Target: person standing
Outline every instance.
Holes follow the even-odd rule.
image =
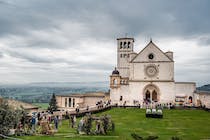
[[[59,124],[62,125],[62,112],[60,116],[59,114]]]
[[[55,116],[54,119],[55,130],[58,130],[58,116]]]
[[[31,121],[32,128],[32,132],[35,133],[36,131],[36,126],[35,128],[36,123],[36,119],[34,115],[33,114]]]
[[[69,127],[73,128],[73,115],[70,115],[69,120]]]
[[[73,127],[77,126],[76,125],[76,115],[74,115],[73,120]]]

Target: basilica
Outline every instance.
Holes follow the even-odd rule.
[[[193,82],[175,82],[174,73],[174,63],[173,52],[169,51],[164,53],[152,40],[138,53],[133,51],[134,47],[134,38],[129,38],[117,38],[117,66],[110,76],[110,98],[113,104],[123,105],[124,104],[132,106],[132,105],[146,103],[144,102],[175,103],[187,103],[191,104],[195,102],[194,95],[196,91],[196,84]]]
[[[164,104],[171,103],[180,106],[184,105],[189,106],[204,106],[210,109],[210,93],[196,90],[196,84],[193,82],[175,82],[174,73],[174,63],[173,52],[169,51],[164,53],[152,40],[138,53],[133,51],[134,45],[134,38],[129,38],[117,38],[117,66],[111,74],[110,77],[110,89],[108,93],[101,92],[76,94],[60,95],[56,95],[57,104],[60,110],[73,110],[78,107],[81,108],[90,107],[95,107],[98,102],[105,102],[109,101],[113,105],[120,105],[133,106],[142,105],[145,103],[159,103]]]

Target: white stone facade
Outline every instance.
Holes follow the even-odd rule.
[[[162,52],[151,40],[146,47],[137,54],[133,51],[134,43],[134,38],[118,38],[117,41],[117,67],[110,77],[110,98],[113,104],[124,105],[122,104],[130,105],[134,105],[137,103],[141,104],[144,102],[175,103],[176,102],[189,103],[193,104],[195,100],[194,95],[196,88],[195,83],[191,82],[174,82],[174,67],[173,52]]]
[[[104,101],[103,102],[109,99],[109,97],[107,97],[106,93],[100,92],[96,92],[98,93],[88,93],[82,94],[76,93],[78,94],[59,95],[56,95],[56,99],[58,108],[61,110],[75,110],[77,107],[82,108],[86,108],[87,106],[91,107],[92,106],[96,106],[96,103],[100,101]]]
[[[210,92],[206,91],[197,91],[197,92],[194,96],[194,97],[196,101],[196,106],[200,106],[210,109]]]

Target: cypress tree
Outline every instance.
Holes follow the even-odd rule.
[[[49,104],[49,109],[51,112],[56,111],[57,111],[57,107],[58,109],[57,104],[56,98],[54,92],[53,94]]]

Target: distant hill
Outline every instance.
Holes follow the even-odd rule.
[[[208,85],[204,85],[200,87],[195,88],[200,91],[210,91],[210,84],[206,84]]]
[[[100,92],[98,91],[104,92],[108,92],[109,90],[109,83],[108,81],[105,81],[101,82],[42,82],[38,83],[20,84],[10,85],[0,84],[0,98],[1,96],[8,99],[13,99],[22,101],[30,103],[48,103],[53,93],[58,94],[56,95],[63,94],[81,93],[92,92]],[[197,90],[202,91],[209,91],[210,93],[210,84],[199,87],[197,87]]]
[[[45,82],[37,83],[21,84],[9,85],[5,85],[1,84],[0,87],[0,97],[1,97],[18,100],[30,103],[42,103],[49,102],[50,99],[53,93],[57,94],[66,94],[77,93],[96,92],[100,91],[105,92],[107,92],[109,89],[109,82],[105,82],[107,81],[103,82],[49,82],[51,83]]]

